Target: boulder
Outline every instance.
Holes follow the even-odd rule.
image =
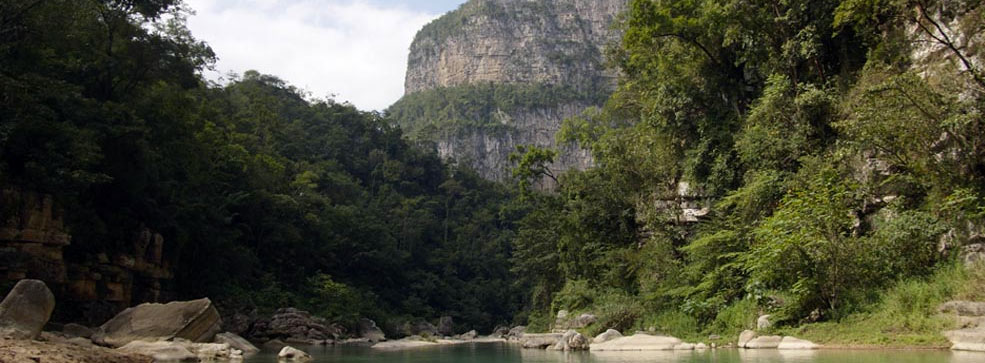
[[[278,339],[273,339],[268,341],[267,341],[262,344],[263,347],[272,350],[279,350],[288,345],[284,342]]]
[[[370,342],[374,343],[387,340],[383,332],[377,325],[375,321],[365,318],[361,318],[359,324],[360,332],[360,336]]]
[[[598,335],[593,339],[592,343],[595,344],[604,343],[614,339],[622,337],[622,335],[619,331],[612,329],[608,329],[608,330]]]
[[[305,352],[289,346],[283,347],[278,354],[278,361],[301,362],[307,362],[312,360],[312,358],[309,354]]]
[[[510,329],[506,336],[507,340],[513,341],[517,341],[521,339],[525,333],[527,327],[523,326],[517,326],[511,329]]]
[[[750,341],[754,339],[756,337],[756,333],[754,331],[750,330],[745,330],[739,335],[737,347],[741,348],[745,348],[746,344]]]
[[[704,343],[698,342],[700,343],[695,344],[694,349],[697,350],[703,350],[708,349],[708,346]]]
[[[44,326],[48,322],[55,305],[54,296],[43,281],[26,279],[19,281],[3,300],[0,304],[0,337],[19,339],[34,339],[38,338]]]
[[[959,257],[964,263],[966,267],[971,267],[978,265],[985,264],[985,243],[974,243],[962,247],[961,252]]]
[[[590,348],[593,351],[644,351],[667,350],[674,350],[682,341],[675,337],[651,335],[640,333],[634,335],[618,338],[602,343],[596,344],[592,344]]]
[[[137,340],[150,341],[169,340],[175,338],[186,339],[193,342],[211,342],[221,325],[221,320],[217,311],[209,299],[203,299],[163,304],[147,303],[126,309],[102,325],[92,336],[93,342],[100,345],[114,347],[120,347]]]
[[[247,340],[236,334],[230,332],[226,332],[215,335],[215,343],[227,344],[232,348],[240,351],[245,355],[250,355],[258,353],[261,350]]]
[[[587,350],[589,347],[589,340],[581,334],[574,330],[567,330],[562,336],[557,343],[547,348],[548,350],[567,351]]]
[[[471,331],[455,336],[455,338],[462,340],[472,340],[477,339],[478,335],[477,331],[473,330],[469,330]]]
[[[337,338],[342,332],[341,328],[328,322],[324,319],[316,316],[312,316],[309,312],[292,308],[278,309],[269,319],[259,319],[253,323],[248,336],[254,339],[262,341],[275,339],[313,345],[321,344],[331,338]]]
[[[452,317],[447,316],[440,317],[438,322],[437,329],[438,334],[445,336],[449,336],[454,335],[454,322]]]
[[[716,334],[711,334],[710,336],[709,334],[708,340],[720,340],[721,338],[721,336]]]
[[[581,315],[575,319],[571,320],[568,325],[571,328],[577,329],[586,327],[598,321],[597,317],[592,314],[586,313]]]
[[[759,336],[749,341],[745,344],[744,348],[751,349],[776,349],[779,345],[783,338],[779,336]]]
[[[76,337],[89,338],[94,334],[93,330],[85,326],[78,324],[70,323],[63,326],[62,333],[72,337]]]
[[[239,335],[248,333],[255,319],[255,315],[253,316],[238,312],[230,315],[223,319],[222,330]]]
[[[401,331],[407,336],[416,335],[431,337],[439,336],[437,328],[433,325],[425,321],[409,322],[409,321],[404,323],[401,327]]]
[[[138,354],[148,356],[152,358],[156,361],[172,361],[176,362],[189,361],[199,361],[198,356],[190,351],[186,346],[172,342],[162,341],[153,342],[137,341],[133,341],[117,349],[117,350],[125,353]]]
[[[143,355],[152,357],[156,361],[193,361],[242,360],[242,352],[236,349],[232,348],[227,344],[207,343],[195,343],[180,338],[173,341],[133,341],[117,349],[122,352]]]
[[[784,350],[807,350],[818,349],[818,345],[814,343],[809,341],[787,336],[784,336],[777,347],[777,349]]]
[[[674,346],[674,350],[694,350],[696,345],[692,343],[688,343],[684,342],[685,343],[681,343]]]
[[[953,313],[959,316],[965,316],[976,317],[985,316],[985,302],[957,301],[950,301],[943,304],[939,307],[939,311],[943,313]]]
[[[952,344],[951,349],[954,350],[970,351],[985,352],[985,329],[981,328],[975,328],[971,329],[965,329],[946,331],[945,330],[944,335]]]
[[[772,325],[772,324],[769,319],[772,315],[761,315],[757,320],[757,330],[762,330],[769,329]]]
[[[562,334],[552,333],[548,333],[544,334],[523,334],[520,340],[523,348],[534,349],[543,349],[558,343],[562,336]]]
[[[506,338],[510,331],[510,328],[506,326],[496,326],[493,331],[490,335],[491,337],[500,338]]]

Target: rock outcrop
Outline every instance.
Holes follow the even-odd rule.
[[[259,352],[261,350],[247,340],[236,334],[228,332],[215,335],[215,343],[226,344],[232,348],[241,351],[243,355],[251,355]]]
[[[603,65],[604,47],[618,40],[620,34],[610,25],[627,4],[627,0],[546,0],[542,1],[472,0],[421,29],[411,45],[405,82],[406,96],[390,109],[401,127],[418,140],[433,143],[441,156],[471,166],[487,179],[505,180],[510,177],[508,156],[520,145],[556,147],[555,134],[565,118],[581,114],[585,108],[600,105],[614,87],[616,74]],[[562,146],[552,170],[589,167],[593,163],[589,153],[571,146]]]
[[[677,338],[668,336],[651,335],[638,333],[634,335],[618,338],[601,343],[595,344],[591,344],[590,350],[595,351],[648,351],[671,350],[681,349],[680,345],[684,342]]]
[[[589,349],[590,341],[586,337],[574,330],[568,330],[561,337],[556,344],[547,348],[548,350],[565,351],[570,351],[585,350]]]
[[[159,362],[179,361],[238,361],[243,359],[242,352],[226,344],[216,343],[195,343],[180,338],[172,341],[133,341],[117,349],[121,352],[148,356]]]
[[[0,337],[19,339],[36,339],[51,316],[55,306],[55,301],[52,293],[43,281],[26,279],[19,281],[3,300],[0,304]]]
[[[377,325],[375,321],[363,317],[360,321],[360,336],[368,341],[366,342],[374,343],[386,340],[385,334]]]
[[[951,301],[943,304],[938,309],[945,314],[950,314],[954,316],[960,325],[960,329],[952,330],[943,332],[944,336],[952,342],[951,350],[978,351],[985,352],[985,302],[961,301]]]
[[[219,331],[221,324],[220,316],[211,301],[207,298],[197,300],[178,302],[173,302],[165,304],[147,303],[132,307],[125,310],[98,328],[92,339],[94,343],[105,346],[120,347],[134,341],[160,341],[178,338],[185,339],[192,342],[211,342],[213,338]]]
[[[341,333],[341,328],[319,317],[311,315],[309,312],[292,308],[278,309],[270,319],[262,319],[255,322],[250,331],[249,336],[260,341],[265,341],[277,339],[290,344],[299,344],[308,345],[325,344],[338,337]]]
[[[520,342],[523,348],[532,349],[544,349],[548,347],[556,345],[560,340],[564,334],[553,333],[533,334],[524,333],[519,339]]]

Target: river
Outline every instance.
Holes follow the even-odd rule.
[[[341,362],[382,363],[582,363],[621,363],[640,362],[663,363],[692,363],[709,362],[732,363],[785,363],[790,362],[807,363],[985,363],[985,353],[940,351],[888,350],[826,350],[804,351],[752,350],[725,349],[701,351],[614,352],[585,352],[567,353],[550,351],[521,349],[515,345],[500,343],[476,343],[394,351],[382,351],[364,347],[297,347],[312,354],[316,363]],[[277,363],[276,351],[266,351],[246,359],[245,363]]]

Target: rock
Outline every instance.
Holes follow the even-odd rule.
[[[222,329],[228,332],[238,335],[248,333],[255,319],[254,317],[241,313],[234,313],[226,319],[223,319]]]
[[[431,337],[435,337],[439,336],[437,329],[435,326],[425,321],[419,321],[414,323],[410,322],[406,322],[402,325],[401,330],[405,335],[417,335]]]
[[[769,329],[772,325],[772,324],[769,319],[772,315],[761,315],[757,320],[757,330],[762,330]]]
[[[520,340],[523,348],[533,349],[531,348],[542,349],[557,344],[563,334],[551,333],[547,333],[545,334],[523,334]]]
[[[619,331],[612,329],[608,329],[608,330],[598,335],[593,339],[592,343],[595,344],[604,343],[614,339],[622,337],[622,335]]]
[[[943,313],[954,313],[960,316],[967,316],[974,317],[985,316],[985,302],[957,301],[950,301],[943,304],[939,307],[939,311]]]
[[[316,316],[312,316],[309,312],[292,308],[278,309],[270,319],[260,319],[254,322],[248,336],[261,341],[276,339],[284,341],[294,341],[300,344],[318,344],[330,338],[336,338],[341,334],[342,328],[329,323],[324,319]]]
[[[186,345],[177,343],[165,341],[148,342],[144,341],[133,341],[117,349],[119,351],[126,353],[145,355],[151,357],[156,361],[173,361],[177,362],[188,361],[198,362],[199,358],[196,354],[190,351]]]
[[[556,321],[563,321],[567,320],[569,313],[567,310],[562,310],[564,309],[560,310],[559,310],[556,315]]]
[[[525,333],[527,327],[523,326],[517,326],[509,330],[508,334],[506,336],[507,340],[513,341],[517,341],[521,339]]]
[[[818,349],[818,345],[814,343],[809,341],[787,336],[784,336],[777,347],[777,349],[784,350],[807,350]]]
[[[63,326],[62,331],[65,334],[69,336],[75,337],[90,338],[94,334],[93,330],[85,326],[78,324],[70,323]]]
[[[215,335],[215,343],[227,344],[232,348],[240,351],[245,355],[250,355],[258,353],[261,350],[247,340],[236,334],[230,332],[226,332]]]
[[[312,360],[312,358],[309,354],[305,352],[289,346],[283,347],[278,354],[278,361],[303,362],[307,362]]]
[[[985,243],[972,243],[961,248],[960,258],[967,267],[971,267],[985,263]]]
[[[284,342],[278,339],[273,339],[263,343],[262,346],[265,348],[273,350],[279,350],[288,345]]]
[[[0,337],[4,337],[16,339],[36,339],[49,319],[56,303],[53,295],[43,281],[26,279],[19,281],[3,300],[0,304]]]
[[[359,323],[360,333],[360,337],[367,339],[367,341],[375,343],[376,342],[385,341],[386,339],[385,335],[381,329],[377,325],[375,321],[365,318],[361,318]]]
[[[602,343],[591,345],[590,350],[595,351],[642,351],[665,350],[674,350],[676,346],[682,343],[682,341],[674,337],[643,334],[638,333],[634,335],[618,338]]]
[[[505,326],[497,326],[490,335],[491,337],[502,338],[506,338],[510,331],[510,328]]]
[[[756,333],[754,331],[750,330],[745,330],[739,335],[738,342],[738,347],[743,348],[745,348],[746,344],[750,341],[754,339],[756,337]]]
[[[562,336],[553,346],[548,347],[549,350],[566,351],[588,350],[589,346],[589,340],[581,334],[574,330],[567,330]]]
[[[693,350],[695,349],[695,345],[691,343],[688,343],[684,342],[686,343],[681,343],[674,346],[674,350]]]
[[[774,349],[778,347],[783,338],[779,336],[761,336],[753,339],[747,342],[744,347],[748,349]]]
[[[954,350],[970,351],[985,352],[985,329],[981,328],[974,328],[970,329],[965,329],[946,331],[945,330],[944,335],[952,344],[951,349]]]
[[[221,320],[217,311],[209,299],[203,299],[163,304],[147,303],[126,309],[102,325],[92,337],[93,342],[100,345],[115,347],[120,347],[137,340],[151,341],[178,338],[186,339],[193,342],[206,342],[211,341],[221,326]]]
[[[67,343],[83,347],[96,347],[92,342],[92,341],[86,338],[80,337],[74,337],[66,340]]]
[[[703,350],[708,349],[708,346],[704,343],[696,343],[694,347],[695,350]]]
[[[447,316],[440,317],[438,322],[437,329],[438,334],[445,336],[449,336],[454,335],[454,322],[452,317]]]
[[[456,336],[457,339],[464,340],[473,340],[477,338],[478,334],[475,330],[469,330],[471,331]]]
[[[710,336],[709,334],[708,340],[720,340],[721,338],[721,336],[716,334],[711,334]]]

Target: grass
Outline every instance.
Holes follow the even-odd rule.
[[[943,267],[929,278],[905,280],[882,293],[880,299],[874,304],[861,312],[854,313],[839,321],[815,323],[795,327],[776,329],[774,334],[795,336],[822,344],[853,346],[875,346],[891,348],[938,347],[950,347],[950,343],[941,333],[955,327],[954,318],[937,312],[939,304],[951,300],[985,300],[985,268],[969,270],[957,265]]]

